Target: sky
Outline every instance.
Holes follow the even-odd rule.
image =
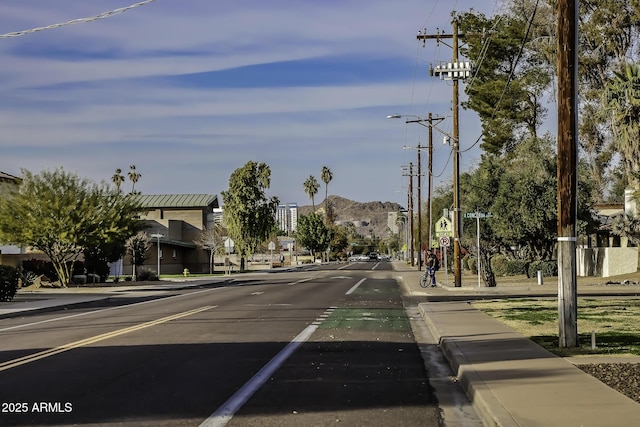
[[[157,0],[109,17],[0,39],[0,171],[19,176],[23,168],[35,173],[60,167],[96,182],[109,181],[118,167],[126,176],[132,164],[141,175],[135,189],[145,194],[203,193],[220,195],[227,187],[231,173],[249,161],[264,162],[271,168],[271,185],[267,193],[285,203],[311,204],[302,184],[312,174],[322,186],[314,202],[324,201],[325,188],[319,176],[324,165],[333,172],[328,193],[361,202],[390,201],[406,206],[409,178],[402,168],[412,162],[417,168],[417,147],[428,144],[427,127],[386,118],[393,114],[444,117],[437,128],[452,134],[452,84],[428,75],[429,66],[452,60],[452,49],[443,43],[417,41],[418,32],[451,31],[451,12],[475,10],[489,16],[499,12],[495,0],[233,0]],[[0,35],[64,23],[137,4],[136,0],[3,0],[0,9]],[[460,109],[461,171],[469,170],[479,159],[480,122],[475,113]],[[434,186],[452,183],[451,146],[443,144],[443,133],[434,131]],[[422,150],[423,173],[427,162],[426,150]],[[426,176],[422,176],[422,187],[426,193]]]

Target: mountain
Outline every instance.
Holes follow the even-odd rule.
[[[338,224],[349,222],[354,223],[359,234],[366,236],[371,235],[372,230],[375,236],[382,237],[387,235],[388,222],[388,212],[398,212],[404,209],[402,206],[396,203],[375,201],[371,202],[359,202],[347,199],[339,196],[332,195],[328,197],[329,202],[333,209]],[[312,205],[298,206],[298,215],[306,215],[313,211]],[[324,200],[315,204],[316,212],[324,214]]]

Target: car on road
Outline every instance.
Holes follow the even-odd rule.
[[[368,257],[369,259],[369,261],[379,261],[379,254],[376,252],[370,252]]]

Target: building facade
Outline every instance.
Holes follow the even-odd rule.
[[[146,256],[144,267],[156,271],[160,263],[160,274],[181,274],[186,269],[193,273],[205,273],[209,271],[209,255],[207,251],[197,246],[194,242],[203,230],[212,228],[217,218],[216,214],[219,210],[218,199],[216,195],[202,194],[167,194],[165,195],[139,195],[139,200],[144,210],[140,217],[147,225],[146,231],[150,237],[151,247]],[[120,274],[125,275],[133,274],[131,258],[128,254],[122,261]],[[112,266],[113,272],[117,273],[118,266]]]
[[[288,203],[279,205],[276,212],[276,219],[279,229],[286,233],[286,235],[290,235],[297,230],[298,210],[297,203]]]

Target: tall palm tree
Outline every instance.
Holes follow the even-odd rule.
[[[328,186],[333,177],[331,170],[327,166],[323,166],[321,173],[321,178],[325,185],[325,215],[327,222],[329,222],[330,214],[329,210],[328,197]]]
[[[121,185],[124,181],[125,177],[122,174],[122,170],[118,168],[115,171],[111,178],[112,181],[115,185],[118,191],[122,190],[121,189]]]
[[[317,180],[314,176],[310,175],[305,181],[303,185],[306,193],[310,197],[312,202],[313,210],[315,213],[315,205],[314,198],[318,191],[320,187],[320,186]]]
[[[625,173],[629,177],[630,186],[637,190],[640,186],[640,128],[636,119],[640,114],[640,94],[636,89],[640,84],[640,66],[633,64],[626,64],[620,72],[614,72],[605,92],[607,108],[602,110],[608,115],[615,138],[614,142],[616,151],[620,154]]]
[[[136,171],[136,166],[131,164],[130,169],[128,176],[129,179],[132,183],[132,187],[131,194],[136,194],[135,189],[135,185],[139,180],[141,176],[141,174]]]

